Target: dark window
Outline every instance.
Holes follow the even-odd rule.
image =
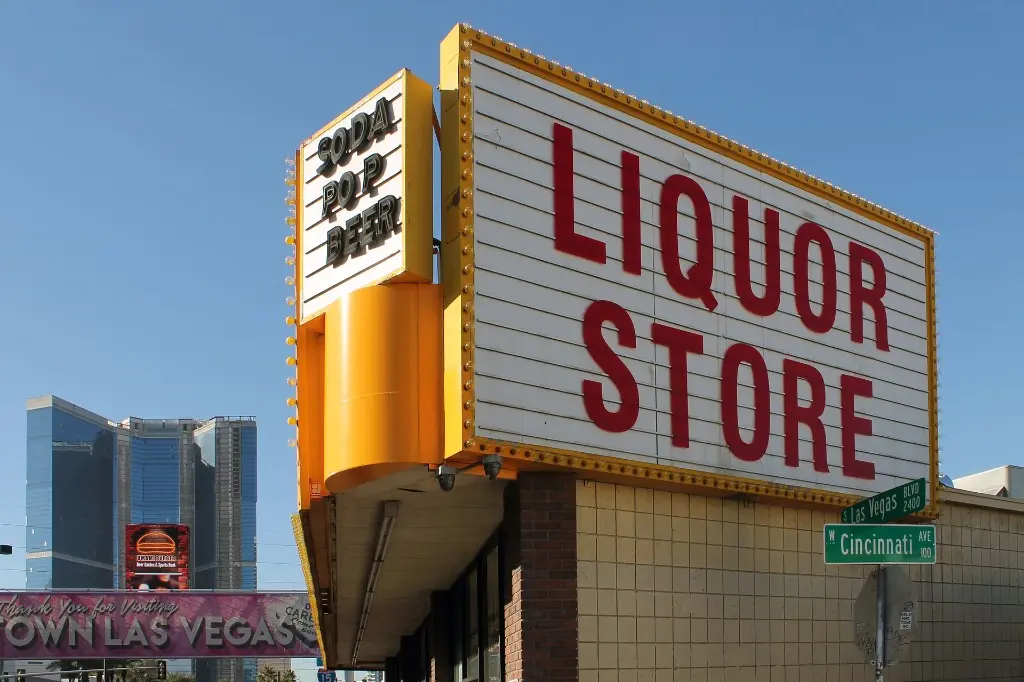
[[[452,661],[454,670],[453,679],[457,682],[461,682],[465,677],[465,643],[464,634],[466,625],[465,598],[465,579],[460,579],[450,592],[451,596],[452,632],[451,640],[452,644]]]
[[[484,676],[487,682],[500,682],[502,669],[501,645],[502,641],[502,601],[499,588],[500,580],[499,555],[498,547],[494,546],[487,555],[484,565],[485,585],[485,613],[486,633],[484,657]]]
[[[496,535],[466,569],[464,573],[449,591],[451,646],[450,650],[453,678],[457,682],[500,682],[503,678],[503,649],[504,605],[502,590],[502,572],[501,551]]]
[[[465,647],[466,655],[465,680],[479,680],[480,619],[479,608],[480,604],[479,595],[478,572],[475,566],[467,575],[466,586],[466,611],[467,615],[465,635],[466,643]]]

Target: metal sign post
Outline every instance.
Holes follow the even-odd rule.
[[[886,654],[885,650],[886,632],[887,625],[886,621],[885,566],[880,564],[877,568],[876,591],[877,612],[876,621],[876,662],[875,677],[877,682],[883,682],[883,678]]]

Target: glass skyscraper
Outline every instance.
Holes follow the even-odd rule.
[[[52,395],[27,401],[26,588],[33,589],[119,588],[124,585],[124,526],[129,523],[184,523],[192,529],[192,587],[196,589],[257,589],[256,506],[257,470],[257,424],[251,417],[217,417],[207,420],[129,418],[116,423]],[[196,682],[240,682],[256,679],[256,661],[245,660],[195,661]],[[175,662],[168,667],[174,669],[192,668],[192,662]]]

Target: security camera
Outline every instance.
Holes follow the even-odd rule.
[[[446,465],[442,465],[438,467],[436,475],[439,487],[446,492],[451,491],[454,487],[457,470],[453,467]]]
[[[495,480],[499,475],[502,465],[502,459],[500,455],[485,455],[482,460],[483,467],[486,477],[490,480]]]

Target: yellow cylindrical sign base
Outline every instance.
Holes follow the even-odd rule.
[[[415,465],[440,464],[442,457],[442,290],[440,285],[415,283],[377,285],[355,290],[332,304],[326,312],[324,347],[324,460],[325,486],[329,492],[340,492]]]

